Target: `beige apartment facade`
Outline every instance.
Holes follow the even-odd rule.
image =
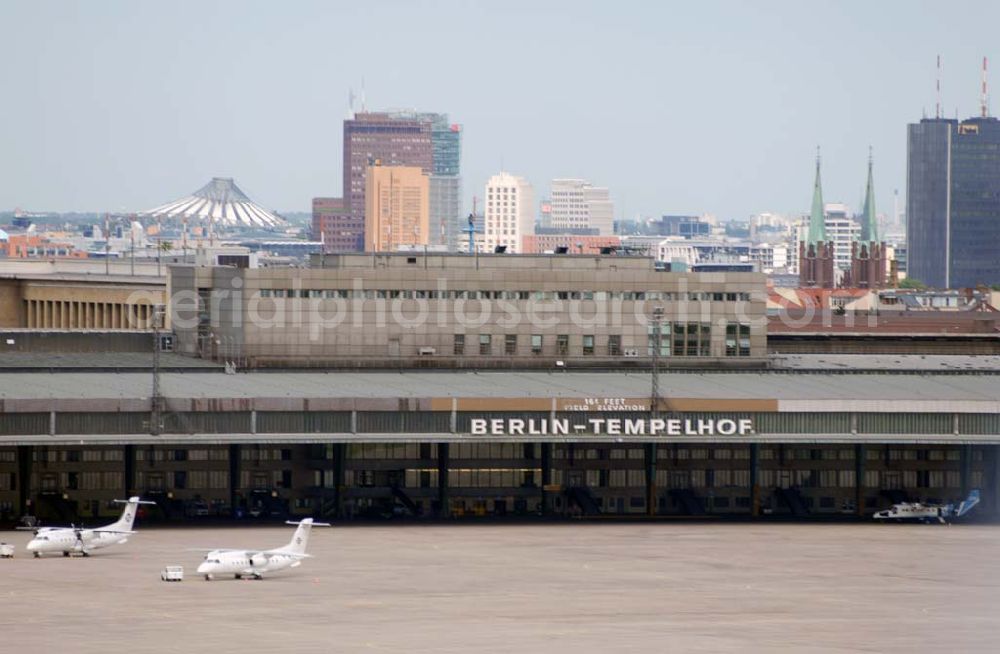
[[[424,245],[429,244],[430,214],[430,178],[420,167],[400,166],[384,166],[377,163],[368,169],[366,181],[365,210],[365,252],[391,252],[405,246]]]
[[[754,273],[673,273],[657,270],[650,258],[559,255],[462,255],[399,253],[362,255],[330,255],[315,259],[313,268],[171,268],[172,319],[179,352],[212,359],[237,361],[248,366],[422,366],[469,367],[649,366],[657,340],[664,365],[760,365],[766,357],[766,322],[764,312],[764,276]]]

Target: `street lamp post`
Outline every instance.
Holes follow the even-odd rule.
[[[151,402],[150,435],[159,435],[161,428],[161,400],[160,377],[160,331],[161,323],[164,313],[164,308],[160,305],[154,305],[152,315],[153,341],[153,371]]]
[[[651,374],[651,392],[650,415],[651,419],[655,419],[659,417],[659,400],[660,396],[659,385],[659,361],[662,344],[662,331],[661,326],[664,311],[662,307],[658,306],[653,308],[651,323],[653,334],[653,340]]]
[[[663,307],[657,306],[653,308],[651,323],[653,339],[651,375],[650,412],[650,430],[655,420],[659,418],[660,391],[659,386],[659,362],[662,340],[662,320],[664,312]],[[646,509],[648,517],[656,515],[657,507],[656,473],[657,447],[655,441],[651,441],[645,445],[646,479]]]

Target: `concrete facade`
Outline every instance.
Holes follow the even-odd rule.
[[[679,364],[759,364],[767,349],[763,275],[751,273],[680,274],[656,271],[652,259],[636,257],[401,254],[331,255],[313,261],[324,268],[171,268],[172,307],[178,352],[220,360],[238,360],[247,365],[342,366],[551,367],[561,360],[566,365],[648,365],[652,342],[650,318],[654,307],[663,307],[662,355]]]
[[[151,274],[149,263],[138,266],[140,274],[132,275],[119,273],[103,274],[104,265],[97,266],[63,266],[49,270],[26,264],[21,268],[15,267],[9,272],[0,271],[0,328],[132,330],[150,328],[153,306],[165,304],[165,265],[162,276]]]

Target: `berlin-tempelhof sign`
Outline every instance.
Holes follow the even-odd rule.
[[[611,412],[640,412],[649,411],[649,400],[637,400],[622,398],[586,398],[581,400],[563,402],[561,408],[563,412],[580,413],[580,418],[553,417],[549,418],[478,418],[470,420],[470,435],[506,436],[561,435],[579,434],[617,436],[744,436],[754,433],[753,420],[748,418],[670,418],[648,417],[627,418],[591,417],[592,413]]]
[[[723,418],[692,419],[656,418],[650,419],[584,418],[577,420],[566,418],[538,419],[503,418],[497,419],[470,419],[470,434],[475,435],[503,436],[508,435],[567,435],[575,433],[615,436],[649,435],[682,436],[720,436],[748,435],[753,433],[753,420],[746,418],[731,419]]]

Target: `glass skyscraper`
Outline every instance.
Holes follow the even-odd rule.
[[[1000,283],[1000,257],[997,246],[1000,241],[1000,121],[991,116],[960,121],[949,119],[924,119],[908,126],[907,225],[908,276],[933,287],[958,288]]]
[[[459,231],[464,224],[462,213],[462,186],[460,173],[461,151],[461,125],[449,123],[447,114],[423,114],[432,124],[431,134],[433,157],[433,170],[430,181],[430,204],[431,242],[447,246],[448,251],[456,251],[458,244]]]

